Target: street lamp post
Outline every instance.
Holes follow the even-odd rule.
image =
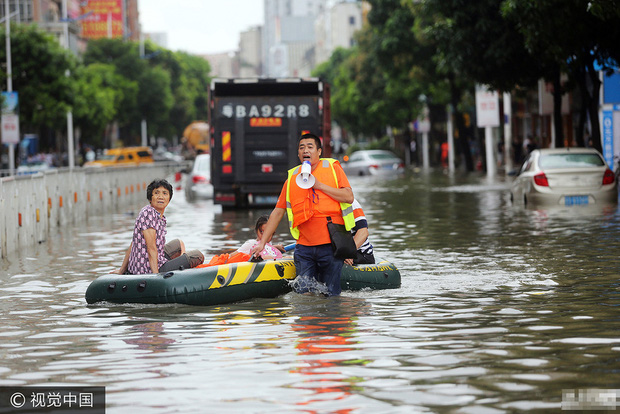
[[[13,92],[12,79],[12,69],[11,52],[10,29],[10,15],[9,0],[5,0],[5,35],[6,53],[7,75],[7,92]],[[8,144],[9,158],[9,164],[10,174],[13,175],[15,174],[15,144],[12,142]]]
[[[72,111],[70,108],[67,112],[67,130],[68,158],[69,168],[72,169],[75,167],[74,141],[73,118]],[[65,21],[64,28],[65,46],[68,51],[70,49],[69,40],[69,30],[68,26],[69,24],[68,15],[67,0],[62,0],[62,16],[64,23]],[[68,70],[64,73],[68,78],[70,75],[70,70],[66,69]]]
[[[147,146],[148,144],[147,127],[147,122],[145,118],[143,118],[141,122],[141,145],[143,146]],[[145,52],[144,37],[143,33],[140,33],[140,58],[143,59],[145,58]]]

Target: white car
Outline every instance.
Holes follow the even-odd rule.
[[[404,165],[403,161],[390,151],[384,150],[361,150],[355,152],[350,156],[348,161],[342,163],[343,169],[348,176],[381,175],[386,175],[400,173],[404,172]]]
[[[211,181],[211,161],[210,154],[201,154],[196,157],[191,172],[187,175],[185,185],[185,195],[187,200],[193,200],[197,198],[208,199],[213,198],[213,187]]]
[[[536,149],[529,154],[522,166],[511,187],[511,199],[516,203],[539,205],[554,205],[569,206],[614,203],[618,202],[617,184],[614,174],[609,168],[601,154],[597,150],[589,148],[559,148],[555,149]]]

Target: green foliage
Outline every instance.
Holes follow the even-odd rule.
[[[128,94],[123,102],[123,109],[119,113],[120,126],[125,128],[130,136],[124,138],[130,142],[138,142],[141,120],[147,121],[149,135],[167,137],[180,136],[187,125],[196,119],[206,119],[208,86],[210,66],[206,60],[180,52],[172,52],[147,41],[145,45],[144,56],[140,56],[138,44],[116,39],[100,39],[89,42],[84,58],[86,64],[98,62],[112,64],[121,76],[138,86],[134,94]]]
[[[66,127],[66,112],[72,107],[74,99],[74,88],[73,77],[67,77],[66,73],[73,73],[78,64],[77,59],[68,52],[62,49],[54,37],[32,25],[11,25],[11,46],[13,90],[19,93],[19,108],[20,122],[23,126],[21,131],[37,131],[40,127],[57,128]],[[3,84],[2,88],[6,91],[6,70],[2,70],[0,74]],[[0,48],[0,61],[6,62],[6,53],[5,48]],[[6,39],[4,31],[0,36],[3,45]]]
[[[122,103],[130,96],[133,100],[137,96],[138,88],[137,83],[128,80],[117,73],[115,67],[108,64],[95,63],[78,68],[75,78],[76,98],[74,108],[74,125],[82,130],[82,140],[99,147],[104,146],[103,134],[107,125],[122,116],[118,109],[128,105]]]

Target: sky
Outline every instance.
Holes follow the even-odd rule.
[[[167,48],[174,51],[182,50],[194,54],[212,54],[233,51],[238,49],[240,32],[244,31],[253,26],[262,25],[264,21],[264,0],[138,0],[139,18],[143,32],[167,32],[168,42]]]

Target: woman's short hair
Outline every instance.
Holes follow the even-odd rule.
[[[154,190],[160,187],[164,187],[170,194],[170,199],[172,199],[173,192],[173,188],[169,182],[167,180],[163,179],[155,179],[148,185],[147,190],[147,200],[150,202],[152,199],[152,194]]]

